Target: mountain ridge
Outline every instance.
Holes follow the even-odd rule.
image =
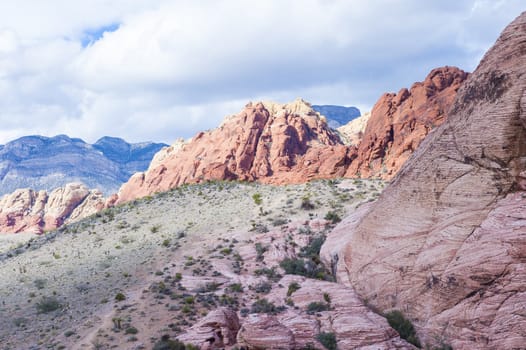
[[[66,135],[59,135],[52,137],[36,135],[29,135],[17,139],[0,146],[0,195],[10,193],[17,189],[26,188],[51,191],[68,183],[75,182],[81,182],[92,188],[96,188],[107,194],[114,192],[120,185],[135,172],[146,169],[154,154],[167,145],[153,142],[131,144],[119,138],[109,137],[102,137],[92,145],[79,138],[73,138]]]

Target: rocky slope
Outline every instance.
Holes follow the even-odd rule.
[[[164,150],[146,172],[136,174],[119,190],[117,204],[157,192],[164,191],[182,184],[214,180],[234,179],[276,184],[298,183],[320,178],[355,177],[392,177],[403,163],[433,127],[442,123],[459,86],[466,77],[466,73],[457,68],[446,67],[433,70],[423,83],[415,83],[411,90],[404,89],[398,94],[386,94],[376,103],[358,146],[347,145],[337,132],[328,127],[325,118],[312,109],[310,105],[302,100],[283,105],[272,103],[249,103],[241,113],[226,118],[220,127],[211,131],[200,133],[184,145],[179,144],[168,152]],[[361,138],[353,135],[354,141]]]
[[[133,173],[147,169],[153,155],[166,145],[157,143],[146,143],[130,144],[119,138],[103,137],[91,146],[80,139],[60,135],[55,137],[31,136],[23,137],[0,146],[0,195],[9,193],[21,188],[31,188],[35,190],[45,190],[50,191],[71,182],[81,182],[92,188],[96,188],[107,194],[115,192],[123,182],[127,181]]]
[[[0,200],[0,233],[12,233],[25,232],[40,233],[60,227],[62,225],[78,220],[91,215],[101,210],[105,207],[105,200],[101,192],[97,190],[90,190],[82,184],[78,183],[71,183],[62,188],[58,188],[48,193],[43,190],[39,191],[35,191],[28,189],[20,189],[8,195],[3,196]]]
[[[330,128],[336,129],[337,128],[347,124],[361,115],[360,110],[355,107],[349,107],[333,105],[312,105],[312,109],[319,113],[327,118],[327,122]]]
[[[370,310],[351,288],[328,281],[289,274],[279,265],[286,259],[302,259],[309,253],[309,266],[314,266],[321,242],[336,218],[377,197],[384,185],[379,181],[344,180],[315,182],[300,185],[270,186],[253,183],[222,182],[183,186],[175,190],[105,210],[90,218],[7,249],[0,249],[0,293],[2,300],[0,307],[0,340],[3,349],[151,349],[168,337],[197,345],[202,349],[231,349],[235,346],[249,348],[282,349],[324,348],[321,342],[333,342],[341,349],[399,349],[410,350],[415,348],[400,338],[383,317]],[[316,265],[318,279],[331,276]],[[330,220],[323,218],[331,213]]]
[[[526,280],[526,79],[526,12],[505,29],[493,47],[487,52],[477,69],[460,89],[446,122],[429,136],[405,165],[376,203],[355,213],[330,234],[322,250],[323,259],[337,269],[338,280],[356,289],[359,295],[381,310],[398,309],[413,320],[424,343],[438,345],[443,341],[456,349],[522,349],[526,343],[526,315],[526,286],[521,281]]]

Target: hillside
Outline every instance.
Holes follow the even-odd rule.
[[[82,182],[90,188],[98,189],[107,195],[116,191],[123,182],[127,181],[134,172],[146,170],[154,154],[167,145],[159,143],[144,143],[130,144],[119,138],[105,137],[100,139],[93,145],[89,144],[78,138],[71,138],[65,135],[59,135],[54,137],[32,136],[26,136],[0,146],[0,195],[11,193],[17,189],[30,188],[36,191],[42,190],[51,191],[68,183],[75,182]]]
[[[211,337],[218,348],[235,345],[268,347],[278,344],[293,349],[312,343],[321,348],[316,336],[321,333],[334,334],[341,348],[375,345],[379,349],[413,349],[387,325],[384,318],[368,310],[350,288],[331,282],[330,272],[316,263],[302,274],[317,275],[321,280],[286,274],[279,264],[288,259],[315,259],[323,237],[336,222],[360,205],[377,197],[383,188],[381,181],[344,180],[315,182],[301,185],[274,186],[251,183],[221,182],[184,186],[172,191],[104,211],[90,218],[27,242],[14,242],[7,236],[0,236],[7,243],[1,246],[0,291],[2,298],[0,325],[0,341],[4,349],[36,348],[65,349],[117,348],[122,349],[152,348],[165,335],[201,346]],[[267,331],[254,331],[262,327]]]

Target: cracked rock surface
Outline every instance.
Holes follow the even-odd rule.
[[[446,122],[428,137],[404,166],[376,203],[355,213],[332,232],[322,250],[323,259],[337,268],[338,280],[353,286],[359,295],[381,310],[399,309],[413,320],[422,342],[435,345],[448,342],[454,349],[501,349],[522,348],[526,342],[526,284],[526,238],[524,171],[526,165],[526,12],[505,29],[493,47],[487,53],[476,70],[460,89]]]

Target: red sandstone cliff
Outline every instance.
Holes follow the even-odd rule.
[[[249,103],[241,113],[228,117],[218,129],[200,133],[187,143],[168,150],[163,150],[145,173],[137,173],[120,189],[118,203],[169,189],[185,183],[192,183],[210,180],[245,180],[276,184],[297,183],[319,178],[350,177],[374,177],[391,178],[431,130],[442,123],[459,87],[468,75],[458,68],[444,67],[433,70],[423,82],[414,84],[410,90],[403,89],[397,94],[384,94],[375,105],[359,146],[346,146],[337,134],[327,126],[324,118],[312,109],[309,104],[301,100],[283,105],[272,103]]]
[[[459,88],[468,76],[466,72],[454,67],[444,67],[432,70],[423,82],[414,83],[410,89],[403,88],[397,94],[387,93],[382,96],[374,106],[361,141],[358,146],[355,158],[346,171],[346,176],[370,177],[377,176],[388,179],[394,176],[409,157],[433,128],[442,124],[450,107],[451,106]]]

